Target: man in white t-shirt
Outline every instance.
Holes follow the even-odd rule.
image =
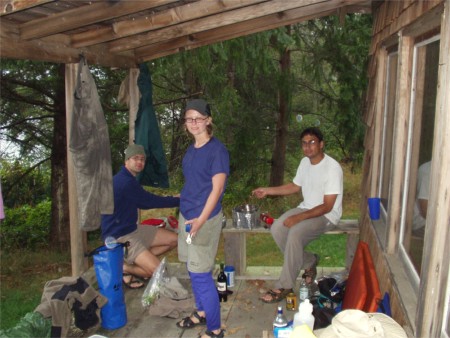
[[[337,224],[342,214],[343,176],[342,168],[338,162],[323,152],[324,146],[323,136],[319,128],[306,128],[301,135],[301,146],[305,156],[301,161],[295,177],[291,183],[275,187],[261,187],[254,190],[252,194],[259,198],[267,196],[281,196],[302,193],[304,199],[299,206],[286,212],[274,222],[271,228],[271,234],[284,256],[284,261],[280,277],[274,288],[261,297],[262,301],[268,303],[277,302],[285,298],[288,293],[292,292],[297,277],[301,269],[305,269],[303,276],[310,284],[316,276],[316,268],[318,261],[317,255],[304,251],[306,245]]]
[[[418,170],[418,175],[416,191],[416,199],[414,207],[413,222],[413,234],[420,237],[424,237],[424,233],[426,218],[429,195],[429,188],[431,165],[431,161],[423,163]]]

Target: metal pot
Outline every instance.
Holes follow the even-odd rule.
[[[258,206],[249,204],[246,204],[235,207],[232,211],[233,223],[234,228],[252,229],[255,228],[260,227],[260,211]]]

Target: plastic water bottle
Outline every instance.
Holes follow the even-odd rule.
[[[284,314],[283,313],[283,308],[280,306],[278,306],[278,309],[277,314],[273,322],[273,328],[286,327],[288,324],[288,322]]]
[[[105,240],[105,244],[106,248],[111,249],[113,249],[116,245],[118,243],[116,239],[112,236],[108,236]]]
[[[299,306],[299,310],[294,316],[293,323],[293,327],[295,330],[295,327],[302,325],[306,325],[313,331],[314,327],[314,323],[315,319],[312,313],[313,311],[313,306],[310,302],[309,299],[305,299]]]
[[[302,280],[299,291],[299,304],[300,304],[305,301],[305,300],[309,298],[309,288],[307,284],[305,279],[302,279]]]

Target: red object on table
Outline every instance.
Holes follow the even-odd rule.
[[[168,218],[168,222],[170,226],[174,229],[178,229],[178,220],[173,216],[169,216]]]
[[[269,225],[269,226],[273,224],[274,220],[274,218],[273,218],[267,213],[261,213],[260,217],[261,221],[262,221],[268,225]]]
[[[162,226],[164,224],[164,220],[162,219],[158,219],[150,218],[152,219],[147,219],[142,221],[141,224],[147,225],[158,226]]]

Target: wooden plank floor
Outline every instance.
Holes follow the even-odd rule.
[[[288,320],[292,319],[295,312],[286,311],[285,300],[279,303],[269,304],[264,303],[258,299],[264,291],[273,287],[280,268],[272,268],[262,267],[255,269],[245,277],[235,279],[235,287],[231,289],[234,293],[228,297],[228,301],[221,304],[221,312],[222,326],[226,331],[226,337],[263,337],[263,332],[271,334],[272,330],[272,322],[275,316],[278,305],[282,305]],[[88,337],[98,334],[109,338],[120,337],[179,337],[188,338],[197,337],[206,327],[199,327],[183,330],[176,326],[177,319],[149,315],[147,310],[141,305],[141,298],[144,288],[137,290],[126,289],[125,295],[128,321],[125,326],[117,330],[106,330],[100,327],[93,328],[87,332],[71,335],[71,337]],[[185,270],[179,265],[170,265],[169,270],[169,275],[176,275],[180,282],[190,290],[190,281]],[[319,275],[326,274],[332,270],[320,269]]]

